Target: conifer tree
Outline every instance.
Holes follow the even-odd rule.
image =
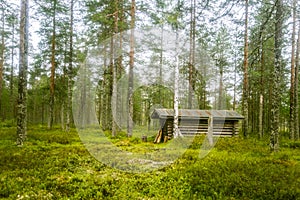
[[[281,83],[282,62],[282,57],[283,35],[283,29],[282,31],[284,17],[283,8],[283,2],[282,0],[278,0],[276,6],[276,14],[275,19],[276,17],[275,26],[275,43],[274,50],[275,58],[273,72],[273,88],[271,106],[271,128],[270,145],[270,149],[273,151],[278,151],[279,149],[279,112],[281,97],[280,89]]]

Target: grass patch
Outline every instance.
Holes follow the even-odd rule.
[[[83,145],[78,135],[73,128],[70,133],[63,132],[58,128],[50,131],[43,127],[29,127],[27,141],[23,147],[16,147],[15,142],[16,129],[9,127],[2,127],[0,133],[0,199],[300,199],[300,150],[298,142],[283,141],[280,152],[276,153],[269,152],[268,141],[259,141],[254,139],[232,138],[220,138],[211,152],[203,159],[199,159],[199,149],[204,138],[198,136],[186,152],[173,164],[161,169],[148,173],[135,174],[118,171],[99,162],[90,155]],[[163,148],[164,144],[154,145],[152,141],[145,143],[141,141],[139,137],[127,139],[124,133],[110,140],[116,145],[126,149],[130,149],[134,152],[140,149],[147,149]]]

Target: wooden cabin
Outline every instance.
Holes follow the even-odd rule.
[[[193,136],[197,134],[207,134],[209,130],[212,130],[214,136],[230,137],[238,135],[239,129],[239,121],[244,119],[244,117],[238,113],[234,111],[224,110],[207,110],[185,109],[179,109],[179,130],[183,136]],[[159,119],[161,129],[158,134],[154,142],[159,143],[167,140],[173,137],[174,109],[155,109],[150,117],[153,119]]]

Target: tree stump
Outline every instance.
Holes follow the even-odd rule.
[[[143,142],[147,142],[147,136],[142,136],[142,140]]]

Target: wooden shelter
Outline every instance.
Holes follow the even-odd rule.
[[[196,134],[207,134],[210,130],[214,136],[230,137],[238,135],[239,129],[239,121],[245,118],[238,113],[234,111],[224,110],[206,110],[184,109],[179,109],[179,130],[183,136],[193,136]],[[159,119],[161,129],[158,134],[154,142],[158,143],[173,138],[174,109],[155,109],[150,117],[153,119]]]

